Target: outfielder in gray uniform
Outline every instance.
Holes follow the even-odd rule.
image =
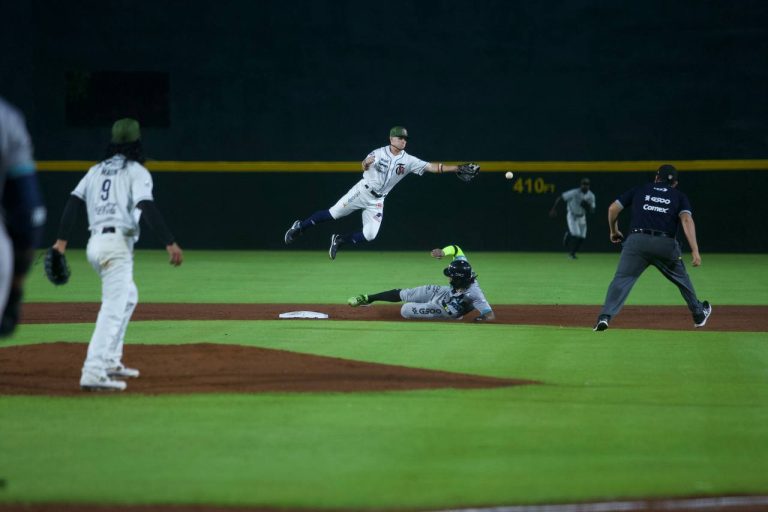
[[[46,212],[38,184],[33,157],[31,139],[25,125],[24,117],[18,110],[0,98],[0,337],[10,336],[16,328],[20,315],[24,282],[34,257],[34,250],[38,245],[46,218]]]
[[[296,220],[286,232],[284,238],[285,244],[290,244],[306,230],[317,224],[344,217],[358,210],[362,210],[363,230],[358,232],[347,234],[332,234],[329,252],[330,259],[334,260],[340,247],[346,244],[356,244],[375,239],[380,228],[383,216],[385,198],[398,183],[409,174],[422,175],[426,172],[434,173],[455,172],[460,168],[454,165],[446,165],[442,163],[429,163],[405,152],[408,139],[408,132],[403,126],[394,126],[389,133],[389,145],[371,151],[362,162],[363,178],[329,209],[317,211],[305,220]]]
[[[464,254],[458,246],[452,245],[444,248],[432,250],[431,255],[439,259],[445,256],[455,256],[449,266],[444,269],[443,274],[450,279],[449,286],[426,285],[413,288],[395,289],[374,294],[361,294],[348,299],[348,304],[353,307],[368,305],[376,301],[397,302],[405,302],[401,308],[401,315],[408,319],[443,319],[458,320],[473,310],[479,311],[480,315],[474,318],[475,322],[491,321],[495,319],[493,311],[477,281],[477,275],[473,271]]]
[[[563,238],[563,245],[567,248],[569,258],[573,259],[577,259],[576,253],[581,246],[587,235],[587,226],[586,213],[594,213],[596,206],[596,199],[594,194],[590,189],[590,180],[587,178],[583,178],[580,183],[580,187],[568,190],[556,198],[555,202],[550,210],[550,217],[554,218],[557,214],[557,206],[562,199],[567,205],[567,225],[568,229]]]

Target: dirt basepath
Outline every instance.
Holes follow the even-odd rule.
[[[132,320],[256,320],[277,319],[281,312],[305,310],[327,313],[332,320],[405,321],[399,314],[400,305],[384,304],[357,308],[336,304],[201,304],[139,303]],[[496,323],[527,325],[542,325],[592,328],[601,306],[543,305],[495,305]],[[683,306],[627,306],[611,323],[610,330],[626,328],[684,330],[694,330],[693,322],[687,308]],[[34,324],[47,323],[94,323],[100,303],[30,303],[24,305],[22,323]],[[719,306],[714,304],[712,316],[704,329],[718,331],[749,331],[768,332],[768,306]],[[463,321],[470,322],[476,314],[467,315]]]

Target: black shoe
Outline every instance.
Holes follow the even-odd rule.
[[[577,259],[577,257],[575,253],[569,253],[568,256],[569,259],[575,259],[573,260]]]
[[[694,326],[697,328],[704,327],[708,320],[712,312],[712,308],[711,304],[707,301],[703,301],[702,305],[703,307],[702,313],[694,318]]]
[[[331,244],[329,250],[329,256],[331,260],[335,260],[337,252],[342,242],[342,237],[338,234],[333,234],[331,238]]]
[[[593,329],[593,331],[599,332],[607,330],[609,325],[609,317],[606,315],[600,315],[596,324]]]
[[[284,238],[285,244],[291,244],[301,233],[301,220],[296,220],[288,230],[285,234]]]

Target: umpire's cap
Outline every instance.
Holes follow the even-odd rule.
[[[673,165],[669,164],[662,164],[658,169],[656,175],[663,181],[670,182],[678,181],[678,171]]]
[[[141,138],[139,122],[131,118],[124,118],[115,122],[112,127],[112,137],[111,142],[114,144],[126,144],[135,142]]]
[[[408,137],[408,133],[406,128],[401,126],[395,126],[390,129],[389,136],[392,137],[399,137],[407,139]]]

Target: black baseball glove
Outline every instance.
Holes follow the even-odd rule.
[[[50,247],[45,254],[44,263],[44,269],[47,277],[54,285],[62,285],[68,282],[70,275],[70,269],[64,254],[63,254],[53,247]]]
[[[582,200],[581,203],[581,207],[587,212],[593,213],[593,211],[594,211],[592,206],[591,203],[586,200]]]
[[[479,164],[473,163],[465,163],[458,166],[456,173],[457,177],[463,181],[468,182],[475,178],[479,174],[480,168]]]

